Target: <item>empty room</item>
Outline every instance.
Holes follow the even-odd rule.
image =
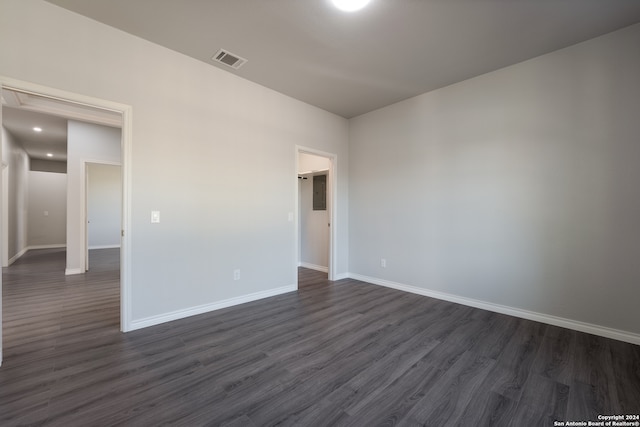
[[[2,278],[0,366],[0,425],[369,426],[503,426],[640,425],[640,2],[632,0],[335,0],[0,0],[0,84],[2,91]],[[87,126],[86,110],[112,116],[117,158],[86,150],[93,138],[78,139],[78,156],[69,151],[59,193],[28,191],[40,161],[12,125],[17,114],[28,115],[44,137],[52,131],[27,99],[38,99],[48,114],[66,122],[68,133]],[[50,204],[66,205],[66,225],[45,229],[57,233],[56,249],[29,243],[28,229],[50,217]],[[104,162],[116,168],[107,173],[118,183],[107,201],[93,202],[89,191],[108,171],[90,167]],[[92,220],[108,212],[116,232],[107,243],[91,243]]]

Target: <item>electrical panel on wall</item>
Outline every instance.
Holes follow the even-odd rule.
[[[317,175],[313,177],[313,210],[326,210],[326,189],[327,175]]]

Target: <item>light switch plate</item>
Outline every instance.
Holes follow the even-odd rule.
[[[151,211],[151,223],[160,223],[160,212],[158,211]]]

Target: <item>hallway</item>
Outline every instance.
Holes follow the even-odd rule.
[[[78,369],[79,363],[92,357],[91,347],[98,351],[101,344],[114,338],[120,340],[119,263],[119,249],[102,249],[90,251],[90,271],[85,274],[65,276],[65,249],[30,250],[10,267],[3,269],[3,362],[0,371],[0,425],[15,415],[14,411],[21,413],[38,411],[47,407],[51,386],[61,376],[54,374],[66,368]],[[31,377],[27,382],[24,378],[25,374]],[[70,349],[76,357],[69,357]]]

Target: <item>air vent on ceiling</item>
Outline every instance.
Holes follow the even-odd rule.
[[[221,63],[231,67],[235,69],[239,68],[247,62],[247,60],[229,52],[221,48],[212,58],[214,60]]]

